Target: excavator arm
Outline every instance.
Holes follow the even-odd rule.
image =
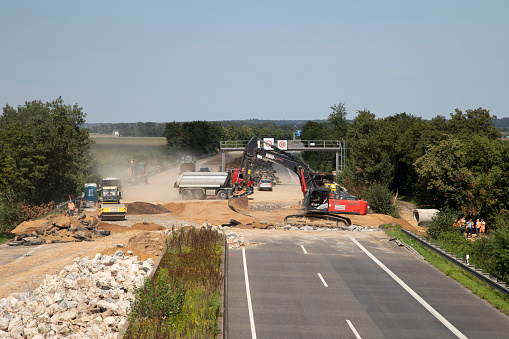
[[[233,195],[229,201],[229,205],[232,210],[243,214],[250,215],[250,211],[248,205],[248,195],[252,194],[253,190],[249,185],[252,181],[254,163],[260,159],[264,159],[283,166],[294,172],[299,178],[302,192],[304,196],[311,190],[317,188],[317,180],[321,186],[320,177],[316,175],[308,166],[296,157],[291,154],[280,149],[270,144],[268,149],[262,146],[263,141],[256,137],[250,139],[245,148],[242,159],[239,172],[242,177],[235,185]]]
[[[248,195],[253,193],[252,189],[249,187],[253,174],[254,163],[260,159],[264,159],[283,166],[294,172],[299,178],[302,192],[304,196],[303,203],[306,213],[303,215],[307,217],[311,216],[343,223],[349,226],[350,220],[341,214],[359,214],[363,215],[367,213],[367,202],[349,194],[344,189],[340,192],[332,192],[329,188],[325,187],[324,180],[327,179],[327,174],[314,173],[306,164],[299,159],[288,152],[281,150],[275,146],[266,144],[269,147],[261,147],[263,141],[254,136],[248,143],[245,148],[239,171],[242,175],[242,180],[236,183],[233,195],[228,202],[231,209],[237,212],[249,215]]]
[[[249,195],[251,192],[248,188],[248,184],[252,178],[254,163],[260,159],[264,159],[283,166],[294,172],[299,178],[302,192],[304,195],[311,189],[317,187],[317,180],[320,181],[320,178],[304,163],[299,159],[288,152],[286,152],[272,145],[267,145],[271,148],[266,150],[263,146],[260,147],[258,142],[263,143],[263,141],[256,137],[253,137],[248,143],[243,154],[240,170],[243,174],[243,179],[236,187],[234,192],[242,192]]]

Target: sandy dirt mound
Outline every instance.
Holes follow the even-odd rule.
[[[147,232],[141,232],[137,234],[130,238],[127,247],[138,249],[151,254],[160,255],[163,250],[165,246],[167,237],[163,234],[159,233]]]
[[[144,202],[132,202],[134,203],[129,203],[125,204],[127,208],[127,214],[158,214],[169,213],[170,211],[163,206],[159,204],[155,204]]]
[[[160,225],[154,223],[146,222],[141,223],[137,223],[129,227],[116,224],[102,222],[96,227],[100,230],[104,230],[109,231],[112,233],[128,232],[139,231],[163,231],[167,229]]]
[[[119,247],[115,246],[106,249],[101,253],[110,255],[115,253],[119,249],[123,251],[125,255],[130,255],[126,252],[132,251],[134,256],[138,256],[138,259],[144,261],[150,258],[154,259],[156,261],[161,254],[165,247],[166,242],[166,238],[163,234],[152,232],[141,232],[133,236],[128,240],[127,244],[123,244],[123,247]]]
[[[244,224],[251,223],[257,221],[263,221],[273,223],[281,222],[283,217],[276,215],[271,217],[265,213],[261,213],[253,211],[252,216],[248,216],[234,212],[228,207],[228,202],[223,200],[224,201],[207,201],[206,203],[202,201],[178,202],[165,204],[165,208],[172,210],[171,216],[180,219],[200,224],[208,222],[214,225],[229,224],[230,219],[234,219]],[[283,213],[288,215],[288,210]]]
[[[392,224],[392,223],[400,225],[403,229],[411,230],[415,232],[419,230],[413,226],[407,221],[403,219],[394,218],[390,216],[382,214],[368,214],[363,216],[359,215],[349,215],[348,218],[350,218],[353,224],[364,226],[372,226],[377,227],[383,224]]]

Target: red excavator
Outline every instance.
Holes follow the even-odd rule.
[[[263,145],[263,141],[254,136],[248,143],[244,151],[240,169],[243,180],[235,184],[233,195],[229,201],[230,208],[238,213],[249,214],[248,195],[253,194],[253,189],[248,184],[251,180],[253,166],[255,162],[261,159],[282,165],[297,174],[299,178],[302,192],[304,196],[303,205],[305,213],[294,215],[290,215],[285,218],[286,224],[295,219],[327,220],[335,222],[338,226],[343,224],[347,226],[351,225],[351,220],[344,215],[350,214],[363,215],[367,214],[367,201],[351,195],[344,190],[331,191],[325,184],[328,180],[331,174],[313,172],[308,166],[296,157],[270,144]]]

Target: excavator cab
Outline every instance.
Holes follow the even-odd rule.
[[[307,192],[304,199],[304,202],[307,210],[311,211],[315,210],[320,211],[328,211],[328,206],[330,193],[330,189],[326,188],[317,188]]]

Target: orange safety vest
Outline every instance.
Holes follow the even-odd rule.
[[[75,204],[73,202],[69,202],[68,205],[68,209],[70,210],[74,210],[75,208]]]

